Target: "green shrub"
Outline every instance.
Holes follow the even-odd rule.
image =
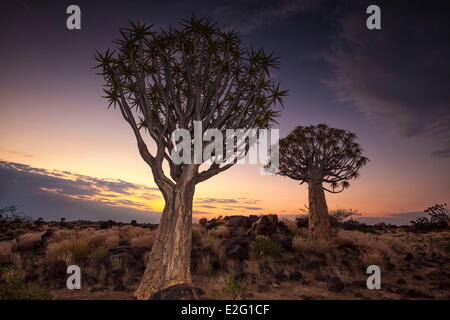
[[[429,237],[428,240],[430,247],[440,249],[448,253],[450,252],[450,240],[441,240],[431,237]]]
[[[25,283],[24,280],[25,276],[25,272],[21,272],[10,268],[0,268],[0,300],[48,300],[52,298],[50,294],[46,291],[42,289],[39,285],[32,283]]]
[[[233,274],[230,274],[226,280],[225,281],[225,292],[234,300],[244,300],[246,297],[245,291],[247,286],[247,282],[248,282],[246,278],[241,278],[237,277]]]
[[[256,255],[266,257],[270,256],[273,257],[279,257],[281,254],[282,249],[280,245],[275,241],[274,240],[265,238],[260,236],[261,237],[258,237],[252,242],[251,247],[252,250]]]

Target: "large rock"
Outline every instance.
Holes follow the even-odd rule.
[[[57,260],[49,265],[47,268],[46,273],[50,279],[55,279],[61,280],[65,279],[67,270],[67,265],[65,261],[61,260]]]
[[[230,259],[237,259],[241,261],[249,259],[248,244],[247,242],[235,240],[236,239],[229,239],[222,242],[223,246],[224,244],[226,256]]]
[[[240,216],[235,215],[237,216],[231,216],[229,217],[227,226],[233,228],[238,228],[243,227],[241,228],[247,229],[251,226],[250,223],[250,217]]]
[[[286,237],[284,237],[279,240],[279,243],[283,249],[293,252],[294,250],[292,244],[292,238]]]
[[[177,284],[179,285],[174,285],[153,294],[150,300],[202,300],[206,299],[206,293],[201,289],[182,284]]]
[[[209,230],[213,229],[219,226],[220,225],[217,219],[214,218],[207,222],[207,224],[205,226],[206,229]]]
[[[123,270],[126,268],[131,271],[142,272],[146,269],[143,263],[143,255],[148,249],[136,247],[126,246],[120,246],[118,247],[109,249],[107,256],[103,260],[108,269],[118,269]]]
[[[278,220],[277,215],[267,215],[260,217],[252,226],[252,230],[254,230],[257,234],[266,236],[270,236],[274,234],[277,230]]]
[[[282,234],[287,234],[291,232],[289,229],[283,221],[279,221],[278,224],[278,232]]]

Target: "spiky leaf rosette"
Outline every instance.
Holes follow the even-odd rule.
[[[165,30],[153,31],[152,26],[132,23],[129,28],[120,30],[121,36],[115,43],[117,47],[115,51],[96,52],[95,57],[99,63],[97,67],[105,80],[104,91],[110,106],[119,107],[124,118],[130,125],[137,139],[141,155],[151,167],[154,161],[154,156],[147,152],[144,140],[141,135],[144,130],[158,146],[158,157],[168,161],[171,169],[171,176],[175,179],[181,175],[180,165],[172,163],[170,151],[172,147],[171,134],[175,129],[186,129],[193,135],[195,121],[202,121],[203,132],[209,128],[221,130],[225,136],[225,129],[270,128],[280,111],[286,91],[281,90],[270,74],[271,69],[279,67],[279,59],[272,54],[267,54],[262,50],[246,49],[242,47],[238,34],[233,31],[226,32],[219,29],[207,19],[192,18],[188,20],[183,20],[179,27],[170,27]],[[214,164],[197,179],[202,181],[223,170],[219,165]]]

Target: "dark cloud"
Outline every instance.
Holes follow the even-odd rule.
[[[288,0],[266,1],[242,0],[240,1],[229,1],[224,5],[215,10],[214,14],[216,18],[225,23],[226,28],[235,30],[244,34],[249,33],[258,28],[262,27],[266,27],[278,22],[283,21],[292,17],[298,13],[317,9],[321,0]]]
[[[340,32],[335,38],[332,51],[326,56],[334,69],[334,76],[328,83],[337,93],[340,101],[350,101],[369,118],[382,120],[391,124],[398,132],[406,137],[422,135],[428,136],[441,144],[441,148],[432,153],[435,157],[450,157],[450,69],[450,44],[448,40],[448,30],[450,30],[450,20],[444,12],[450,12],[450,1],[434,1],[426,5],[423,1],[378,1],[381,11],[382,30],[369,30],[365,27],[367,15],[363,14],[363,6],[356,6],[356,9],[346,14],[339,20]]]
[[[45,190],[69,196],[93,196],[102,193],[108,193],[108,196],[116,197],[118,195],[129,195],[137,190],[144,192],[143,199],[152,200],[161,196],[155,193],[159,189],[132,183],[118,179],[103,179],[72,173],[69,171],[60,171],[54,170],[52,171],[40,168],[35,168],[25,164],[4,161],[0,161],[0,167],[2,167],[17,171],[41,175],[42,186]]]
[[[32,167],[28,165],[4,161],[0,161],[0,206],[16,205],[32,217],[42,217],[46,219],[56,219],[64,217],[70,219],[88,219],[95,220],[112,219],[120,221],[127,221],[131,218],[143,221],[157,222],[160,214],[149,209],[148,205],[135,199],[118,199],[119,196],[125,196],[134,192],[146,192],[145,199],[154,199],[160,197],[158,194],[148,193],[152,188],[119,180],[108,180],[73,174],[67,171],[58,172]]]

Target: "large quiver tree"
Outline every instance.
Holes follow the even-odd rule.
[[[344,130],[331,128],[323,123],[316,126],[298,126],[286,137],[280,140],[280,149],[279,169],[277,174],[299,180],[301,184],[308,183],[309,211],[309,222],[308,239],[313,240],[328,240],[332,237],[331,225],[324,191],[332,193],[339,193],[350,186],[349,180],[356,178],[361,167],[367,163],[369,159],[362,155],[363,150],[356,141],[357,137],[354,133]]]
[[[182,22],[181,27],[171,27],[157,33],[152,31],[151,26],[131,23],[131,28],[121,30],[121,38],[115,41],[116,51],[96,52],[96,58],[105,81],[104,90],[110,106],[118,107],[123,117],[134,133],[140,155],[152,170],[153,177],[165,200],[165,205],[146,271],[136,293],[137,299],[147,299],[157,291],[173,285],[191,282],[190,263],[192,236],[192,204],[196,184],[208,179],[232,166],[236,162],[216,163],[204,163],[207,159],[194,160],[192,155],[190,163],[178,163],[173,159],[171,151],[173,147],[172,132],[177,129],[186,129],[194,138],[194,121],[200,121],[202,125],[201,136],[193,139],[192,146],[199,143],[203,148],[209,143],[201,141],[206,129],[219,129],[225,138],[225,129],[269,128],[280,110],[276,106],[277,101],[281,106],[285,91],[280,91],[270,75],[270,68],[278,68],[278,59],[272,55],[267,55],[262,49],[257,51],[243,49],[237,33],[221,31],[207,20],[193,18]],[[152,155],[147,146],[149,141],[157,148]],[[168,171],[163,169],[163,163],[167,164]]]

